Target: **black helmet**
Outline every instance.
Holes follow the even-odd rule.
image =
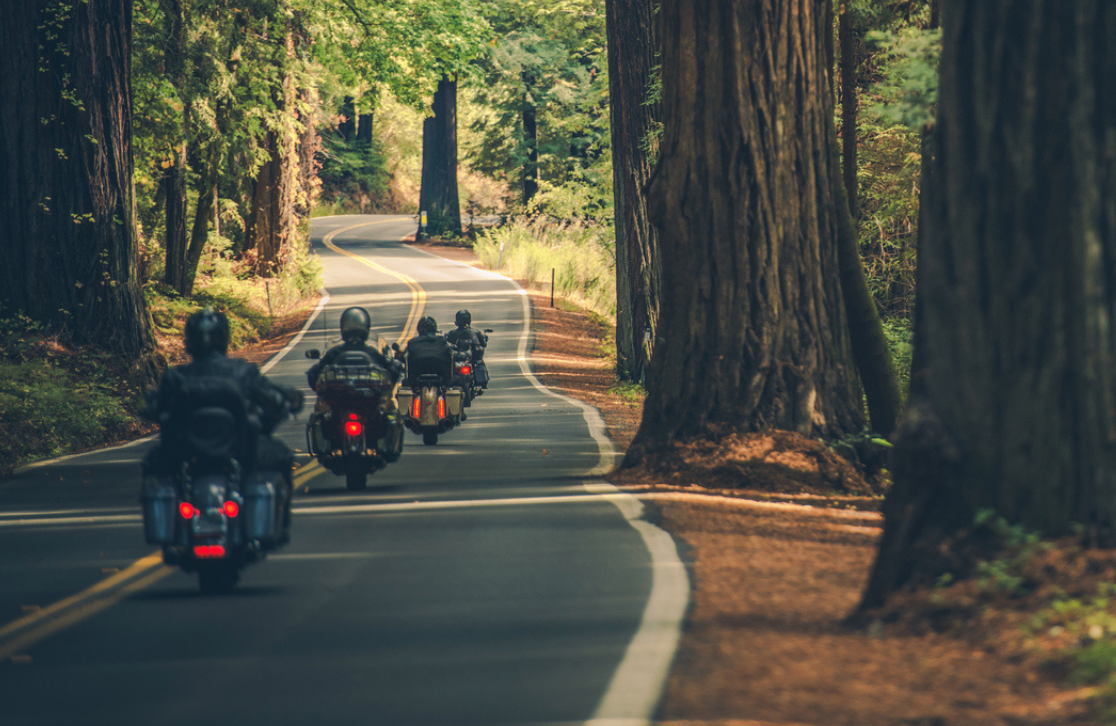
[[[341,315],[340,324],[341,337],[346,342],[358,341],[363,344],[368,338],[370,333],[371,321],[369,313],[361,307],[352,307],[345,310]]]
[[[229,341],[229,326],[226,314],[206,308],[191,315],[188,319],[185,326],[185,346],[187,351],[194,359],[212,352],[227,353]]]
[[[417,327],[417,331],[420,335],[429,334],[433,334],[437,332],[437,324],[435,319],[430,316],[423,316],[418,322]]]
[[[471,313],[466,309],[460,309],[455,316],[455,324],[459,327],[465,327],[471,325]]]

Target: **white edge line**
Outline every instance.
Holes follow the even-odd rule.
[[[595,479],[582,484],[591,493],[601,495],[617,507],[630,525],[640,534],[651,556],[652,572],[651,591],[639,626],[591,719],[584,723],[588,726],[649,726],[667,680],[681,634],[682,626],[689,603],[690,582],[673,538],[664,530],[641,519],[644,505],[635,497],[602,480]],[[504,277],[514,284],[522,297],[524,322],[518,348],[518,363],[525,378],[539,391],[565,401],[581,410],[592,436],[600,450],[599,463],[585,475],[598,478],[611,470],[617,454],[598,410],[589,405],[556,392],[542,385],[530,370],[526,349],[530,334],[531,315],[529,294],[514,280]],[[435,257],[441,256],[421,250],[416,250]]]
[[[299,343],[330,299],[329,293],[323,290],[323,297],[316,308],[297,335],[281,350],[270,359],[261,367],[260,372],[265,374]]]

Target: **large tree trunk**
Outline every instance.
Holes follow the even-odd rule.
[[[0,250],[5,262],[0,277],[0,300],[40,321],[67,329],[78,343],[89,343],[120,354],[139,358],[153,346],[137,269],[138,251],[133,183],[131,87],[131,2],[124,0],[93,0],[64,5],[37,0],[6,0],[0,4],[0,192]]]
[[[456,82],[444,76],[439,83],[433,102],[433,116],[425,119],[423,129],[423,156],[420,195],[420,210],[427,213],[427,234],[433,236],[449,234],[461,236],[462,232],[457,180]]]
[[[177,92],[182,106],[179,143],[174,150],[172,165],[165,170],[164,180],[166,199],[165,269],[164,281],[179,294],[188,295],[194,281],[188,271],[187,256],[187,194],[189,171],[187,160],[188,131],[190,126],[190,106],[192,100],[187,86],[185,12],[180,0],[164,0],[161,4],[168,33],[168,41],[165,52],[166,73]]]
[[[646,191],[657,150],[647,147],[650,138],[656,131],[661,119],[661,104],[648,99],[654,73],[660,33],[653,0],[608,0],[607,19],[616,249],[617,301],[617,373],[623,379],[642,381],[651,354],[658,324],[660,287],[662,274],[657,234],[651,223]]]
[[[843,172],[843,177],[850,213],[854,221],[858,216],[858,183],[857,179],[858,163],[857,158],[858,140],[857,136],[859,97],[856,75],[859,64],[858,50],[859,44],[859,31],[851,9],[846,2],[841,2],[839,10],[838,30],[840,51],[839,68],[841,95],[841,109],[842,127],[841,131]]]
[[[837,219],[833,180],[840,178],[831,153],[833,110],[827,59],[831,34],[825,0],[667,0],[662,4],[664,133],[661,162],[651,183],[651,204],[664,258],[661,343],[656,347],[642,423],[625,462],[630,465],[682,438],[728,429],[750,431],[779,428],[811,436],[836,437],[860,430],[864,425],[837,270]]]
[[[538,192],[539,182],[537,121],[537,110],[532,101],[528,98],[524,103],[521,114],[523,133],[523,140],[526,157],[522,170],[523,203],[526,208]]]
[[[895,483],[886,503],[885,533],[863,606],[879,605],[894,589],[935,576],[944,566],[942,539],[970,525],[978,511],[991,508],[1010,522],[1053,535],[1070,532],[1075,522],[1110,538],[1116,530],[1116,342],[1111,323],[1116,317],[1116,99],[1111,86],[1116,67],[1116,5],[1102,0],[976,3],[944,0],[940,98],[919,258],[916,321],[917,367],[909,410],[896,444]]]

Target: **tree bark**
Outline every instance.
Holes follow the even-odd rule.
[[[616,233],[617,317],[617,373],[621,379],[643,381],[658,327],[660,290],[662,273],[658,238],[651,222],[646,190],[658,150],[647,147],[661,120],[661,103],[650,101],[649,95],[656,70],[656,56],[660,34],[654,0],[609,0],[606,10],[609,68],[615,228]]]
[[[456,87],[456,81],[444,76],[439,83],[433,102],[433,116],[425,119],[423,129],[423,157],[420,193],[420,210],[427,213],[427,235],[434,236],[450,234],[460,236],[462,232],[457,180]],[[420,226],[419,235],[423,232]]]
[[[189,171],[187,160],[188,131],[190,124],[189,111],[192,101],[187,85],[186,57],[185,12],[180,0],[164,0],[161,4],[168,32],[168,42],[165,53],[166,72],[178,94],[182,107],[180,122],[179,144],[172,150],[174,155],[172,165],[165,170],[164,180],[166,195],[165,271],[164,280],[172,289],[182,295],[188,295],[194,281],[188,272],[187,255],[188,246],[187,233],[187,194]]]
[[[642,423],[624,464],[631,465],[681,439],[732,430],[788,429],[812,437],[836,438],[862,429],[864,424],[837,269],[837,201],[834,196],[833,110],[828,57],[832,35],[824,0],[667,0],[662,4],[664,133],[661,160],[651,183],[651,204],[664,258],[661,341],[653,357]]]
[[[522,171],[523,201],[524,207],[528,207],[538,192],[539,180],[538,151],[537,122],[537,110],[528,93],[523,105],[521,113],[524,146],[526,159]]]
[[[373,113],[370,111],[360,114],[357,124],[356,137],[357,142],[367,145],[371,145],[373,140]]]
[[[841,130],[843,178],[850,214],[855,221],[859,214],[857,173],[858,169],[857,153],[858,145],[857,135],[859,96],[856,75],[859,59],[857,55],[858,37],[852,12],[847,3],[841,2],[839,10],[838,29],[840,53],[839,68],[841,95],[841,108],[842,126]]]
[[[1053,536],[1070,532],[1076,522],[1110,540],[1116,528],[1116,342],[1110,322],[1116,317],[1116,99],[1110,83],[1116,68],[1116,5],[1098,0],[1008,0],[992,3],[942,2],[943,40],[939,105],[919,258],[916,321],[917,378],[912,381],[910,410],[896,442],[895,484],[888,498],[882,547],[863,600],[863,608],[878,605],[895,589],[935,577],[942,567],[942,540],[971,524],[977,512],[990,508],[1010,522]]]
[[[74,341],[138,359],[150,352],[153,344],[137,269],[138,250],[133,182],[131,87],[131,3],[125,0],[93,0],[68,6],[34,0],[8,0],[0,4],[0,157],[5,161],[0,167],[0,252],[6,261],[0,274],[0,298],[10,308],[71,333]]]

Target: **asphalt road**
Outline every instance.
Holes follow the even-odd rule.
[[[417,724],[640,724],[652,716],[676,643],[689,589],[670,536],[643,520],[639,502],[594,479],[613,462],[596,412],[542,389],[525,363],[529,332],[527,299],[512,281],[399,244],[415,227],[411,217],[333,217],[314,221],[313,234],[330,295],[302,335],[264,368],[275,381],[305,388],[306,350],[336,344],[340,310],[359,303],[372,313],[374,334],[390,342],[407,338],[422,313],[451,328],[455,310],[469,307],[476,327],[494,328],[486,357],[492,378],[490,391],[476,401],[466,422],[429,447],[408,431],[402,459],[372,477],[366,492],[348,493],[343,481],[300,455],[291,544],[244,572],[236,591],[224,596],[200,596],[195,578],[163,565],[143,540],[138,502],[139,462],[150,441],[30,467],[0,482],[0,724]],[[300,452],[305,450],[305,414],[281,427],[279,434]]]

